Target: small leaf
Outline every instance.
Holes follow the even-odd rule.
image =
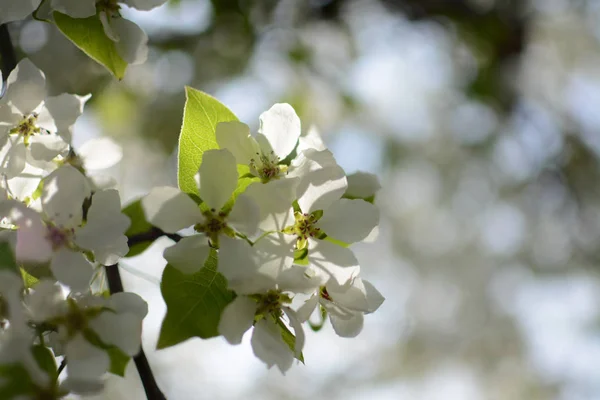
[[[127,63],[122,59],[117,50],[116,44],[106,36],[98,15],[87,18],[74,18],[58,12],[53,13],[55,23],[61,32],[79,48],[90,57],[108,69],[114,76],[120,80],[124,77],[125,71],[127,67]]]
[[[196,273],[191,275],[184,274],[168,264],[162,276],[161,291],[167,307],[167,312],[162,324],[157,348],[162,349],[175,345],[193,337],[207,338],[218,336],[218,325],[222,311],[235,297],[234,293],[227,289],[227,281],[217,270],[217,255],[215,250],[211,250],[211,254],[202,269]]]
[[[32,352],[35,359],[42,370],[46,372],[49,376],[51,381],[56,381],[58,377],[58,372],[56,362],[54,355],[50,349],[44,346],[40,345],[33,345],[32,348]]]
[[[118,348],[114,346],[112,346],[105,350],[109,356],[110,360],[110,365],[109,372],[120,377],[124,377],[126,368],[131,358],[131,357],[126,354]]]
[[[141,202],[140,198],[125,207],[122,211],[122,213],[129,217],[131,221],[131,225],[125,233],[125,235],[129,238],[136,235],[151,231],[153,227],[146,219]],[[130,247],[129,251],[125,257],[132,257],[141,253],[147,249],[153,242],[153,240],[139,242]]]
[[[294,335],[283,322],[281,319],[277,319],[277,324],[281,331],[282,338],[284,341],[290,348],[293,353],[295,352],[295,345],[296,339]],[[295,357],[304,364],[304,360],[303,353],[300,353],[299,357]]]
[[[194,177],[198,170],[202,161],[202,156],[205,151],[218,148],[215,133],[217,124],[221,122],[237,121],[237,117],[224,105],[210,95],[186,86],[186,103],[184,109],[183,122],[179,139],[178,168],[178,185],[182,191],[192,194],[198,194],[198,189]]]
[[[0,270],[9,270],[18,273],[19,271],[12,249],[9,243],[5,242],[0,242]]]

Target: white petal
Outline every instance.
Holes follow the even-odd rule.
[[[16,177],[23,172],[26,167],[27,150],[21,138],[17,137],[10,137],[0,154],[0,173],[10,179]]]
[[[35,160],[47,161],[52,161],[55,157],[68,151],[68,144],[59,136],[52,134],[48,135],[38,135],[31,137],[29,143],[31,155]]]
[[[46,238],[47,233],[47,229],[42,219],[40,214],[33,210],[28,208],[24,204],[14,201],[6,201],[1,204],[0,211],[0,215],[8,216],[8,220],[18,227],[15,254],[17,260],[24,262],[44,262],[49,260],[52,256],[52,246]]]
[[[351,250],[326,241],[315,241],[315,246],[310,246],[309,255],[309,264],[318,271],[337,283],[340,287],[346,285],[355,277],[358,276],[360,269],[358,261]]]
[[[110,312],[103,312],[95,318],[89,321],[89,326],[97,333],[104,344],[116,346],[129,356],[134,356],[140,351],[141,343],[142,321],[134,317],[130,314],[117,314]]]
[[[124,18],[114,18],[110,21],[113,32],[118,36],[119,39],[116,43],[117,50],[120,56],[129,64],[140,64],[146,61],[148,53],[148,37],[144,31],[135,23]]]
[[[20,201],[24,201],[26,197],[31,197],[40,184],[41,178],[47,174],[47,172],[41,169],[33,167],[29,164],[27,164],[22,172],[20,176],[8,180],[8,187],[13,198]]]
[[[297,187],[298,204],[303,212],[310,213],[316,210],[323,210],[329,207],[332,202],[342,197],[347,187],[347,180],[344,172],[342,168],[338,166],[333,157],[332,153],[327,150],[323,151],[316,151],[306,150],[298,158],[290,175],[295,176],[299,176],[301,179]]]
[[[324,212],[322,217],[318,222],[318,227],[325,233],[333,238],[349,244],[361,241],[367,237],[379,223],[379,210],[372,204],[360,199],[353,200],[345,199],[339,199],[331,204]]]
[[[100,12],[99,14],[99,18],[103,27],[104,32],[108,38],[114,42],[118,42],[120,39],[118,35],[113,29],[112,24],[111,26],[112,18],[110,20],[105,12]]]
[[[43,209],[46,215],[59,226],[68,227],[74,227],[81,224],[83,213],[82,206],[86,198],[91,195],[91,191],[88,180],[77,170],[71,166],[65,165],[52,172],[45,180],[42,197],[41,196]]]
[[[30,14],[38,7],[41,0],[3,0],[0,6],[0,24],[2,24],[13,21],[23,20]],[[1,90],[1,84],[0,87]]]
[[[35,285],[34,289],[27,294],[26,301],[27,307],[33,320],[39,323],[44,322],[67,311],[67,304],[63,292],[62,287],[57,283],[52,280],[47,279],[43,279]]]
[[[294,259],[294,248],[295,238],[290,235],[285,235],[281,233],[274,233],[266,236],[257,241],[253,247],[255,251],[255,258],[259,273],[269,277],[274,281],[278,281],[281,273],[286,270],[292,267]]]
[[[64,93],[57,96],[47,98],[45,102],[45,107],[51,115],[57,130],[56,132],[69,144],[71,141],[71,134],[72,128],[78,118],[83,112],[84,105],[91,96],[81,96]]]
[[[347,287],[340,287],[334,284],[327,286],[327,291],[333,302],[340,306],[356,311],[363,312],[368,312],[369,308],[366,289],[361,278],[356,277],[353,281],[351,286]]]
[[[56,11],[66,14],[74,18],[86,18],[92,16],[96,14],[96,8],[94,0],[51,0],[52,9]]]
[[[248,186],[244,194],[252,199],[258,206],[260,211],[259,220],[259,228],[264,231],[268,232],[273,231],[281,231],[286,227],[294,224],[294,218],[292,204],[295,199],[295,189],[299,179],[293,178],[272,181],[265,184],[259,182],[255,182]]]
[[[82,334],[78,333],[67,343],[65,350],[65,355],[68,360],[67,369],[68,375],[70,379],[81,380],[94,380],[99,378],[110,368],[110,361],[106,351],[92,345],[85,339]]]
[[[296,293],[305,293],[307,294],[312,293],[322,285],[328,281],[322,275],[316,274],[318,275],[312,274],[309,268],[302,266],[295,265],[282,271],[277,278],[277,282],[278,286],[281,290]]]
[[[319,303],[319,298],[318,294],[313,294],[296,312],[298,320],[302,322],[308,321],[315,309]]]
[[[246,296],[241,295],[237,297],[223,310],[218,327],[219,333],[224,336],[227,341],[231,344],[240,344],[243,336],[246,331],[252,327],[254,320],[254,316],[256,311],[257,303],[253,300]]]
[[[239,232],[251,237],[255,234],[258,228],[259,220],[259,207],[250,197],[244,194],[242,194],[237,197],[234,205],[231,211],[227,217],[227,224]]]
[[[197,204],[186,194],[175,188],[169,187],[157,187],[152,189],[148,195],[141,199],[141,203],[147,220],[153,225],[168,233],[174,233],[180,230],[191,226],[205,220]]]
[[[63,248],[55,252],[50,263],[50,268],[55,278],[60,282],[70,287],[72,291],[85,292],[89,287],[90,281],[93,275],[93,270],[92,266],[86,259],[82,253],[76,252]]]
[[[237,185],[238,175],[236,163],[235,159],[231,152],[225,149],[219,150],[209,150],[203,153],[202,162],[199,171],[200,184],[199,193],[203,201],[207,204],[209,208],[219,211],[231,196]]]
[[[313,124],[306,133],[299,138],[299,142],[296,150],[298,154],[308,149],[312,149],[320,151],[327,149],[316,127]]]
[[[18,109],[21,114],[27,115],[33,112],[40,104],[44,99],[46,95],[45,82],[45,78],[42,72],[28,59],[23,59],[10,74],[8,80],[8,85],[4,99]],[[23,1],[23,3],[32,3],[29,1]],[[15,7],[15,5],[9,7]]]
[[[375,195],[377,191],[381,188],[378,177],[374,174],[359,171],[347,176],[348,183],[348,187],[345,194],[348,196],[358,198],[368,198]]]
[[[366,291],[368,306],[368,312],[370,313],[376,311],[384,301],[385,299],[381,293],[368,281],[363,279],[362,281]]]
[[[133,314],[137,318],[141,320],[145,318],[148,312],[148,304],[137,294],[129,292],[119,292],[110,296],[107,306],[118,313],[124,313]]]
[[[159,6],[167,2],[167,0],[122,0],[121,2],[129,6],[142,11],[147,11]]]
[[[263,318],[255,324],[251,342],[254,354],[260,359],[267,364],[268,368],[277,365],[281,372],[285,373],[292,365],[294,357],[288,345],[282,340],[280,329],[270,318],[265,319]]]
[[[300,358],[305,342],[305,334],[302,327],[302,323],[299,319],[295,311],[287,307],[282,307],[282,309],[288,317],[290,325],[294,331],[295,335],[295,356]]]
[[[86,224],[82,227],[75,230],[75,241],[80,247],[93,251],[97,262],[104,265],[110,265],[115,263],[128,252],[127,238],[125,233],[130,224],[129,218],[121,213],[121,205],[118,190],[103,190],[95,193],[92,197],[92,203],[88,211]]]
[[[330,319],[333,327],[335,331],[340,337],[344,337],[349,338],[355,337],[362,331],[364,318],[362,313],[358,312],[353,314],[348,318],[343,318],[335,314],[330,313]]]
[[[258,156],[256,153],[260,151],[258,144],[255,139],[250,136],[250,131],[247,125],[237,121],[232,121],[230,122],[222,122],[217,125],[215,134],[217,142],[220,148],[229,150],[235,157],[237,164],[241,164],[248,165],[253,158]]]
[[[185,237],[173,246],[167,248],[164,252],[164,257],[173,267],[186,274],[192,274],[200,270],[204,265],[210,253],[210,249],[207,237],[203,235],[193,235],[191,236]]]
[[[289,104],[283,103],[273,105],[268,111],[261,114],[260,119],[260,125],[259,132],[266,137],[272,149],[276,155],[283,159],[292,152],[296,145],[301,132],[300,120],[293,108]]]
[[[84,166],[86,170],[97,170],[109,168],[117,164],[121,160],[123,155],[122,148],[114,141],[111,138],[105,137],[92,139],[83,144],[77,151],[78,156],[82,159]]]
[[[247,294],[258,293],[274,287],[274,282],[270,277],[259,274],[257,270],[258,266],[256,263],[256,250],[249,245],[246,241],[222,236],[220,239],[220,246],[218,256],[218,270],[228,281],[228,286],[239,294]]]

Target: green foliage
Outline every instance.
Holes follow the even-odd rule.
[[[201,270],[191,275],[186,275],[169,265],[165,268],[162,278],[161,291],[167,307],[167,312],[162,324],[157,348],[162,349],[175,345],[193,337],[207,338],[218,336],[218,325],[222,311],[235,297],[234,293],[227,289],[227,281],[217,270],[217,252],[213,249],[209,257]]]
[[[151,231],[153,227],[146,219],[140,199],[138,199],[127,206],[122,210],[123,214],[129,217],[131,221],[131,225],[125,233],[125,235],[129,238],[136,235]],[[141,253],[147,249],[153,242],[153,240],[149,240],[145,241],[139,242],[131,246],[126,256],[127,257],[132,257]]]
[[[277,324],[281,331],[282,338],[284,341],[290,348],[292,352],[295,352],[295,347],[296,339],[294,335],[283,322],[281,319],[277,319]],[[299,353],[301,354],[296,358],[304,364],[304,360],[303,353]]]
[[[124,377],[126,368],[131,358],[114,345],[106,349],[108,355],[110,359],[110,365],[109,372],[119,376]]]
[[[18,396],[24,396],[33,395],[36,389],[26,369],[22,366],[18,364],[0,365],[0,399],[12,399]]]
[[[118,53],[115,43],[111,39],[106,36],[101,22],[98,16],[76,19],[55,11],[53,14],[55,22],[60,31],[78,47],[90,57],[105,67],[117,78],[121,80],[124,76],[127,64]]]
[[[193,176],[197,173],[202,160],[202,156],[205,151],[218,148],[215,135],[216,125],[221,122],[237,121],[237,117],[225,106],[213,97],[205,93],[186,86],[186,100],[183,117],[183,122],[179,139],[178,170],[178,182],[180,190],[192,194],[198,194],[198,189]]]
[[[246,189],[251,183],[260,181],[261,179],[249,173],[249,166],[245,165],[238,165],[237,167],[239,179],[236,188],[233,193],[232,196],[224,206],[223,209],[224,212],[229,212],[233,207],[236,198],[246,190]]]
[[[34,345],[32,348],[32,352],[34,357],[41,369],[47,373],[52,381],[56,381],[58,377],[58,372],[56,362],[54,355],[50,349],[42,345]]]
[[[0,270],[9,270],[14,272],[18,274],[20,272],[18,267],[10,245],[8,242],[0,242]]]

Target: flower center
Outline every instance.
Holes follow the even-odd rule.
[[[280,178],[287,170],[287,166],[277,164],[281,161],[277,155],[275,155],[273,151],[267,154],[257,152],[256,155],[259,157],[251,159],[249,166],[252,174],[261,178],[262,183],[266,183],[271,180]]]
[[[221,234],[225,234],[229,236],[234,236],[234,232],[227,224],[225,220],[227,215],[223,212],[215,213],[214,208],[209,211],[202,212],[205,217],[205,222],[197,224],[194,227],[195,231],[206,234],[209,238],[211,243],[214,247],[218,248],[218,236]]]
[[[106,13],[108,17],[119,16],[120,5],[117,2],[117,0],[98,0],[96,3],[96,7],[98,11]]]
[[[48,133],[46,130],[41,128],[36,125],[38,116],[36,113],[28,115],[23,117],[23,118],[15,127],[10,130],[10,134],[19,135],[23,136],[24,141],[25,145],[29,145],[29,138],[34,135],[39,134],[43,132]]]
[[[298,212],[294,212],[295,224],[287,227],[283,231],[283,233],[297,236],[296,248],[299,250],[306,248],[309,237],[318,237],[321,233],[321,229],[315,226],[320,216],[315,213],[309,214]]]
[[[55,251],[63,247],[71,247],[71,240],[74,234],[74,230],[72,229],[59,228],[59,227],[52,225],[48,225],[47,228],[46,239],[51,243],[53,251]]]
[[[291,299],[288,295],[283,293],[279,290],[271,290],[263,294],[257,294],[249,296],[253,299],[256,300],[258,304],[257,307],[256,316],[263,316],[272,315],[276,318],[282,315],[281,307],[283,304],[287,304],[291,303]]]
[[[321,286],[319,290],[319,296],[329,301],[333,301],[329,294],[328,294],[327,290],[325,286]]]

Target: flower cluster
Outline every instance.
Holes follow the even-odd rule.
[[[301,359],[304,342],[302,323],[308,320],[318,306],[321,314],[328,314],[336,333],[343,337],[354,337],[362,330],[364,314],[374,312],[385,299],[368,281],[361,278],[359,264],[350,246],[355,243],[372,239],[376,236],[379,219],[378,210],[373,204],[358,197],[370,198],[378,187],[377,179],[368,173],[354,176],[354,188],[349,189],[349,180],[314,129],[301,136],[300,120],[289,104],[277,104],[260,116],[260,127],[257,136],[251,136],[249,126],[239,122],[224,122],[216,125],[216,139],[220,148],[204,152],[197,176],[198,190],[194,197],[171,187],[157,187],[141,200],[148,222],[169,234],[192,227],[195,234],[186,236],[164,251],[164,256],[171,266],[187,274],[195,273],[202,268],[213,249],[218,249],[218,270],[238,296],[222,312],[218,330],[231,344],[239,344],[244,333],[253,327],[251,343],[255,354],[270,367],[276,365],[283,373],[290,368],[295,358]],[[249,171],[243,177],[254,181],[244,189],[239,190],[239,171]],[[294,299],[303,297],[307,299],[299,308],[293,306]]]
[[[45,0],[3,0],[0,6],[0,24],[12,21],[22,20],[39,8],[50,18],[52,11],[56,11],[74,18],[86,18],[98,15],[107,37],[115,43],[117,51],[124,61],[129,64],[139,64],[145,62],[148,52],[147,42],[148,38],[146,34],[137,24],[122,17],[120,12],[122,4],[143,11],[150,10],[163,4],[168,0]]]
[[[11,398],[17,394],[27,398],[58,398],[69,392],[84,394],[101,391],[103,374],[114,369],[118,359],[127,360],[140,351],[142,320],[147,312],[147,305],[138,295],[131,293],[117,293],[110,295],[103,291],[103,266],[116,264],[129,251],[126,231],[130,224],[129,218],[122,214],[119,193],[113,189],[100,187],[86,172],[86,164],[95,167],[109,166],[94,160],[94,156],[115,161],[121,155],[98,154],[98,149],[111,149],[110,145],[97,147],[96,152],[84,151],[87,156],[79,157],[71,146],[72,128],[88,97],[65,94],[54,97],[46,96],[44,75],[29,60],[22,60],[9,76],[5,94],[0,100],[0,396]],[[58,380],[55,357],[62,357],[67,373],[66,379]],[[13,374],[19,372],[28,379],[18,379]],[[5,388],[5,384],[12,384],[12,392]]]

